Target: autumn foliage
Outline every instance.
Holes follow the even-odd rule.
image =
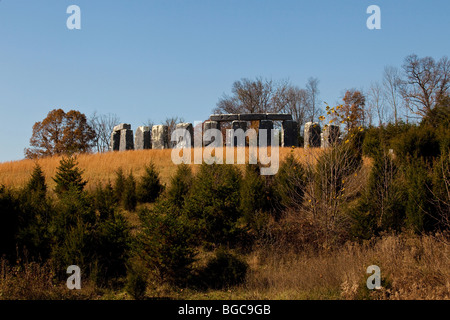
[[[48,156],[88,152],[92,148],[96,133],[88,123],[85,115],[79,111],[71,110],[67,113],[60,109],[54,109],[48,113],[47,117],[43,121],[34,123],[32,136],[30,140],[30,148],[25,149],[25,156],[30,159]]]

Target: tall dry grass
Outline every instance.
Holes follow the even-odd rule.
[[[303,252],[299,253],[263,249],[257,251],[251,254],[248,259],[251,265],[251,272],[244,287],[240,288],[246,293],[246,298],[257,299],[393,299],[397,300],[420,299],[434,300],[439,299],[450,299],[450,247],[441,237],[405,235],[387,235],[379,239],[368,242],[364,244],[350,243],[336,250],[313,253]],[[371,265],[377,265],[381,268],[382,290],[367,290],[366,282],[370,274],[366,274],[366,268]]]
[[[81,154],[77,156],[79,167],[84,171],[83,178],[88,181],[87,189],[91,189],[95,188],[96,184],[104,184],[115,179],[115,173],[120,167],[126,172],[132,172],[137,177],[141,176],[144,172],[144,167],[152,161],[159,172],[163,183],[169,184],[170,177],[174,175],[177,166],[172,162],[171,157],[172,149],[165,150],[147,150],[116,152],[99,153],[95,154]],[[33,160],[26,159],[24,160],[0,163],[0,185],[4,185],[15,188],[23,186],[27,182],[36,163],[40,165],[44,173],[50,189],[53,189],[54,183],[52,179],[55,175],[62,156],[56,156]],[[295,157],[303,161],[308,161],[308,152],[305,152],[303,148],[280,148],[280,161],[289,154],[293,153]],[[190,165],[195,173],[199,165]],[[248,163],[248,148],[246,148],[246,163]],[[192,164],[194,160],[194,151],[192,151],[191,156]],[[320,152],[319,148],[310,152]],[[225,147],[222,151],[225,160]]]

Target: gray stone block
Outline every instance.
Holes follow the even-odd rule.
[[[266,119],[269,120],[281,121],[288,120],[292,120],[292,115],[290,114],[271,113],[267,113],[266,115]]]
[[[214,121],[205,121],[203,127],[203,136],[204,134],[203,140],[203,144],[204,146],[208,146],[210,144],[215,141],[215,137],[212,137],[208,135],[207,131],[210,129],[215,129],[220,130],[220,122]]]
[[[120,131],[126,129],[131,129],[131,125],[129,124],[124,123],[120,124],[114,127],[113,130],[114,131]]]
[[[259,131],[260,133],[262,129],[265,130],[266,130],[266,142],[265,140],[266,145],[264,146],[270,146],[271,144],[271,131],[273,128],[273,121],[271,120],[261,120],[259,124]],[[260,140],[258,136],[258,145],[260,144]]]
[[[245,121],[240,121],[236,120],[232,122],[232,128],[234,131],[239,130],[237,129],[242,129],[244,133],[244,135],[247,129],[247,122]],[[245,146],[246,144],[241,141],[238,141],[235,131],[233,136],[233,137],[230,135],[227,136],[227,145],[231,145],[232,141],[234,141],[233,144],[235,146]]]
[[[156,125],[152,127],[151,137],[152,145],[152,149],[167,149],[169,148],[168,127],[169,126],[163,125]]]
[[[256,121],[265,120],[266,118],[266,114],[262,113],[253,113],[249,114],[240,114],[239,116],[239,120],[242,121]]]
[[[110,144],[109,149],[111,151],[119,151],[120,147],[120,132],[118,131],[113,131],[111,134]]]
[[[281,141],[282,147],[298,147],[298,122],[293,120],[286,120],[282,122],[282,134]]]
[[[308,122],[305,124],[304,131],[304,146],[305,148],[312,147],[320,147],[321,143],[321,139],[320,136],[321,132],[321,128],[319,124],[314,122]]]
[[[327,148],[332,146],[339,142],[338,141],[340,133],[340,127],[336,125],[328,125],[324,128],[323,132],[323,136],[321,148]]]
[[[178,134],[176,136],[176,142],[175,146],[179,145],[178,146],[179,148],[192,147],[194,146],[194,136],[193,127],[192,123],[179,123],[178,125],[177,123],[175,130],[180,129],[185,131],[182,135]],[[181,143],[189,138],[185,135],[189,135],[190,139],[190,145],[186,145],[186,143]]]
[[[237,114],[213,114],[215,115],[211,115],[209,120],[214,121],[234,121],[239,120],[239,115]]]
[[[120,151],[133,150],[134,148],[133,131],[128,129],[124,129],[120,131],[120,145],[119,149]]]
[[[138,150],[151,149],[151,135],[150,128],[147,126],[141,126],[136,129],[135,138],[135,150]]]

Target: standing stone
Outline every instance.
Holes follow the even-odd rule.
[[[151,135],[150,128],[147,126],[141,126],[137,128],[135,135],[135,150],[138,150],[151,149]]]
[[[293,120],[286,120],[282,122],[282,134],[281,141],[282,147],[298,147],[298,122]]]
[[[194,145],[194,136],[193,127],[192,123],[179,123],[180,124],[177,124],[175,130],[179,129],[184,130],[183,134],[176,134],[176,142],[175,146],[177,146],[180,148],[186,148],[193,147]],[[187,140],[188,139],[187,135],[191,136],[190,137],[190,145],[186,145],[186,142],[182,142]]]
[[[124,129],[119,131],[120,133],[120,145],[119,150],[121,151],[132,150],[134,149],[133,132],[132,130],[128,129]]]
[[[261,120],[259,123],[259,130],[264,129],[266,130],[266,142],[265,140],[266,145],[264,146],[270,146],[271,144],[271,131],[273,128],[273,121],[271,120]],[[259,138],[258,137],[258,146],[260,142]]]
[[[323,148],[327,148],[332,146],[336,144],[338,141],[340,133],[340,129],[339,126],[335,125],[329,125],[324,128],[322,143],[321,147]]]
[[[168,149],[169,147],[168,130],[168,126],[164,125],[156,125],[152,127],[151,137],[152,145],[153,150],[154,149]]]
[[[120,131],[113,131],[111,134],[110,145],[109,150],[112,151],[119,151],[120,147]]]
[[[244,135],[247,129],[247,123],[248,122],[244,121],[234,120],[236,121],[232,121],[232,129],[235,131],[239,129],[241,129],[244,131]],[[245,143],[242,145],[241,141],[236,140],[238,139],[236,138],[238,137],[234,136],[234,146],[240,146],[245,146]],[[227,142],[228,142],[230,146],[233,137],[231,135],[227,137]],[[238,141],[239,143],[239,145],[238,145]]]
[[[315,122],[308,122],[305,124],[304,131],[304,146],[305,148],[312,147],[320,147],[321,141],[320,137],[321,129],[319,124]]]
[[[213,129],[221,130],[220,129],[220,122],[216,121],[205,121],[204,123],[203,132],[204,136],[203,140],[204,142],[203,143],[205,147],[215,141],[215,137],[210,137],[212,136],[208,134],[208,130]]]
[[[131,129],[131,125],[129,124],[124,123],[120,124],[114,127],[113,130],[114,131],[120,131],[126,129]]]

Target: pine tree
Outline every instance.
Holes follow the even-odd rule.
[[[27,182],[26,191],[27,191],[31,193],[36,193],[40,195],[41,196],[45,197],[47,189],[47,185],[46,182],[45,177],[41,168],[37,163],[34,168],[30,179],[28,183]]]
[[[131,171],[129,175],[126,179],[124,189],[122,195],[122,204],[124,209],[130,211],[135,211],[137,203],[136,188],[136,181]]]
[[[119,168],[116,172],[116,177],[114,185],[114,195],[117,202],[120,203],[122,202],[122,195],[125,188],[125,184],[126,178],[122,168]]]
[[[153,203],[165,187],[161,184],[158,172],[157,172],[153,163],[151,163],[145,167],[145,172],[140,181],[137,187],[137,196],[139,201],[143,203]]]
[[[184,203],[185,198],[187,195],[192,184],[193,176],[192,172],[189,166],[184,164],[179,165],[175,174],[172,178],[170,186],[167,191],[167,197],[169,203],[175,205],[176,207],[181,209]]]
[[[84,181],[82,177],[83,171],[77,167],[78,163],[74,157],[71,156],[67,158],[63,157],[60,162],[60,165],[57,169],[56,175],[53,179],[56,184],[55,190],[54,188],[55,193],[61,196],[68,191],[73,191],[77,193],[81,193],[88,181]]]

